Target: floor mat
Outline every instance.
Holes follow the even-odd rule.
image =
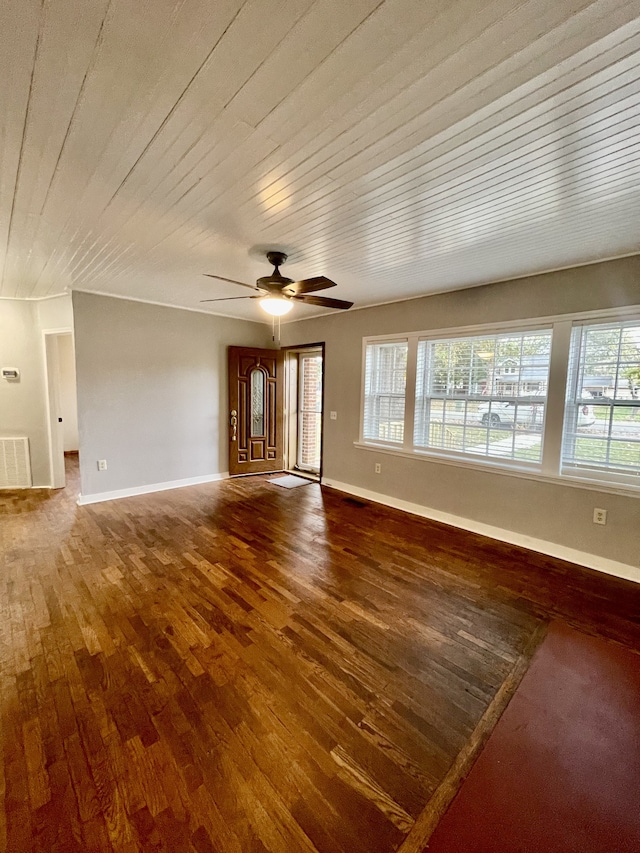
[[[640,789],[640,656],[609,642],[581,634],[560,623],[553,623],[520,685],[451,806],[438,825],[425,849],[430,853],[570,853],[637,853],[640,849],[640,811],[637,800]]]
[[[295,488],[301,486],[308,485],[314,481],[292,475],[286,475],[284,476],[270,479],[269,482],[282,487],[289,489]]]

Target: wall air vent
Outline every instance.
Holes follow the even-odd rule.
[[[31,469],[28,441],[27,437],[7,438],[0,437],[0,489],[30,488],[32,484]]]

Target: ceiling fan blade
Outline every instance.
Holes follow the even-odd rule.
[[[235,280],[217,275],[213,274],[204,274],[205,276],[224,281],[238,285],[246,287],[253,290],[257,290],[256,285],[251,285]]]
[[[323,307],[342,309],[348,309],[353,306],[353,302],[324,297],[301,295],[294,295],[290,298],[312,305]]]
[[[304,294],[337,286],[337,284],[324,276],[318,276],[294,282],[286,286],[285,291],[291,294]]]
[[[262,297],[258,296],[243,296],[241,297],[232,297],[214,298],[210,299],[200,300],[201,303],[207,302],[224,301],[228,301],[242,299],[258,299]]]

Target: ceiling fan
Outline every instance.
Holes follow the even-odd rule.
[[[261,308],[273,317],[286,315],[293,308],[294,300],[315,306],[339,309],[347,309],[353,306],[352,302],[325,297],[308,295],[313,292],[335,287],[336,283],[325,277],[321,276],[295,281],[280,274],[279,268],[287,259],[287,255],[279,251],[270,251],[266,253],[267,261],[275,267],[271,275],[258,278],[255,286],[214,274],[204,274],[209,277],[232,283],[257,291],[258,295],[234,297],[226,297],[200,300],[204,302],[225,301],[240,299],[258,299]]]

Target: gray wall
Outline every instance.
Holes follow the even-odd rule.
[[[640,565],[640,500],[636,497],[605,493],[575,487],[379,453],[353,447],[359,433],[362,351],[362,338],[366,336],[449,328],[640,304],[640,256],[503,283],[285,324],[281,338],[284,346],[326,341],[324,477],[434,509],[636,566]],[[591,523],[594,506],[609,510],[606,528]],[[374,462],[382,463],[382,474],[374,474]],[[335,422],[327,417],[332,409],[339,415]]]
[[[271,331],[267,325],[82,293],[73,293],[81,473],[81,491],[84,496],[178,480],[213,475],[227,471],[227,382],[226,351],[228,345],[271,347]],[[107,459],[108,471],[97,471],[98,459]]]
[[[45,392],[43,347],[36,303],[16,300],[0,300],[0,367],[17,367],[21,373],[19,382],[10,382],[0,379],[0,437],[27,436],[29,440],[33,486],[50,486],[47,415]]]

